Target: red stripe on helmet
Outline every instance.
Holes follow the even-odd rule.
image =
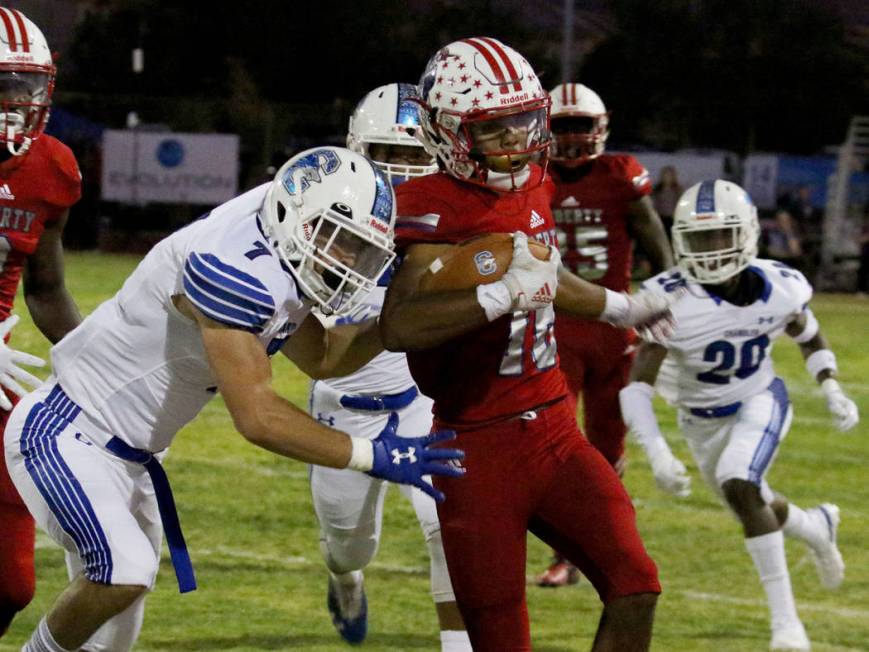
[[[6,8],[0,7],[0,17],[6,30],[9,44],[9,49],[12,51],[17,51],[18,45],[16,36],[12,22],[8,16]]]
[[[490,67],[497,81],[501,83],[500,87],[500,91],[503,95],[509,93],[509,91],[504,74],[499,64],[488,50],[483,44],[479,43],[472,39],[465,39],[462,41],[474,47],[484,58]]]
[[[567,93],[569,84],[563,84],[562,87],[562,104],[566,106],[568,103],[568,95]]]
[[[571,94],[571,104],[575,104],[577,103],[576,92],[577,83],[572,83],[570,84]]]
[[[481,40],[492,48],[501,59],[504,64],[510,79],[515,80],[513,85],[514,91],[521,91],[522,87],[521,82],[518,78],[519,76],[512,62],[507,54],[501,46],[501,44],[493,39],[486,37],[482,37]]]
[[[27,30],[23,16],[18,10],[12,9],[10,10],[18,25],[20,31],[22,42],[22,47],[24,52],[29,52],[30,50],[29,40]]]

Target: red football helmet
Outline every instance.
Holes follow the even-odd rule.
[[[420,94],[424,108],[422,115],[422,142],[449,174],[464,180],[502,190],[521,190],[529,176],[528,161],[536,155],[545,166],[551,140],[549,130],[549,98],[527,60],[514,50],[493,38],[475,37],[454,42],[439,50],[430,60],[420,82]]]
[[[550,91],[552,102],[551,118],[554,141],[552,160],[565,167],[576,167],[598,156],[603,153],[608,135],[609,114],[599,95],[589,88],[579,83],[567,83],[558,85]]]
[[[18,10],[0,7],[0,143],[5,143],[9,152],[16,156],[25,154],[33,141],[41,135],[48,120],[52,93],[54,88],[56,69],[46,41],[38,27]]]

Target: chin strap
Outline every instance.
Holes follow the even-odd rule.
[[[5,137],[7,150],[14,156],[21,156],[27,152],[32,142],[32,138],[24,136],[21,143],[15,143],[15,138],[16,134],[20,133],[24,123],[23,117],[16,113],[5,113],[0,115],[0,120],[6,124],[6,130]]]
[[[501,173],[489,170],[486,176],[485,185],[495,190],[502,191],[507,191],[521,188],[528,180],[530,176],[530,168],[527,164],[523,169],[516,172]]]

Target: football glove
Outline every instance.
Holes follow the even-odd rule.
[[[546,307],[554,301],[558,282],[558,272],[561,262],[559,251],[550,245],[550,255],[547,261],[538,260],[529,250],[527,234],[518,231],[513,234],[513,255],[509,266],[501,280],[510,292],[513,310],[530,311]]]
[[[838,430],[844,432],[849,430],[856,426],[859,421],[859,413],[856,404],[844,394],[838,382],[835,379],[829,378],[822,382],[821,387],[825,394],[828,409],[833,417],[834,423]]]
[[[41,367],[45,365],[45,361],[36,356],[15,350],[7,346],[5,341],[9,333],[19,320],[18,315],[11,315],[0,324],[0,386],[23,398],[28,392],[18,381],[25,383],[33,387],[41,385],[43,381],[28,372],[16,366],[22,364],[35,367]],[[0,409],[7,411],[12,410],[12,403],[4,391],[0,390]]]
[[[666,492],[679,497],[688,497],[691,491],[690,487],[691,479],[684,464],[674,456],[669,449],[662,449],[649,460],[658,487]]]
[[[612,298],[609,291],[607,295],[607,303],[602,318],[613,325],[622,328],[635,327],[642,338],[648,341],[663,343],[671,336],[675,327],[675,320],[670,310],[671,305],[681,298],[684,292],[678,291],[665,294],[661,294],[642,290],[634,295],[623,293],[611,293],[617,296]],[[621,300],[613,301],[617,297],[621,297]]]
[[[403,437],[396,434],[396,429],[399,421],[397,413],[391,412],[386,426],[372,442],[373,448],[373,465],[368,474],[374,477],[392,482],[412,485],[422,490],[438,502],[442,502],[446,496],[434,487],[424,476],[435,475],[458,477],[464,475],[465,471],[458,463],[464,458],[464,452],[457,449],[429,448],[440,442],[455,439],[456,433],[450,430],[438,431],[423,437]]]

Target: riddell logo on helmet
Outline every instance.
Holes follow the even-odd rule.
[[[387,234],[389,230],[388,225],[382,221],[377,219],[369,219],[369,226],[382,233]]]
[[[525,101],[529,99],[529,92],[524,93],[515,95],[505,98],[500,98],[500,105],[508,105],[513,104],[517,102]]]

